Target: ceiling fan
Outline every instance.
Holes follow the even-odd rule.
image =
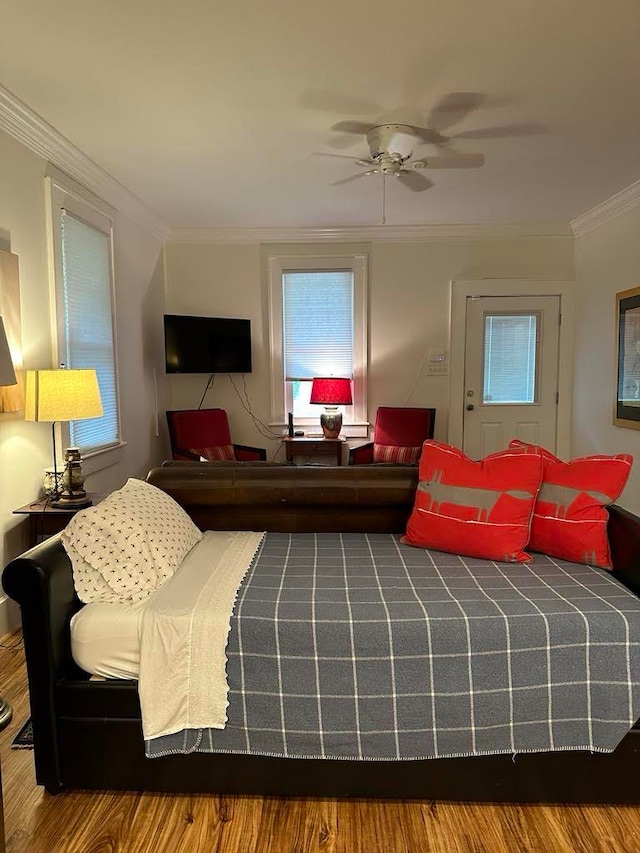
[[[398,178],[401,183],[412,191],[419,192],[426,190],[433,186],[433,182],[419,172],[428,168],[477,168],[483,165],[485,157],[481,154],[459,154],[451,152],[441,156],[411,160],[415,143],[422,141],[425,129],[406,124],[381,124],[373,126],[353,122],[348,124],[358,125],[358,133],[366,133],[366,138],[371,154],[371,158],[359,158],[326,152],[316,152],[316,156],[327,156],[350,160],[367,170],[336,181],[332,185],[343,184],[365,176],[376,174]]]
[[[307,108],[337,113],[379,115],[378,121],[339,121],[330,128],[339,134],[329,142],[330,147],[341,148],[353,145],[354,135],[363,136],[375,125],[394,123],[410,126],[415,137],[422,143],[443,147],[448,147],[454,140],[520,137],[544,133],[548,130],[544,124],[533,122],[525,122],[483,127],[448,134],[449,129],[483,107],[499,105],[495,98],[476,92],[452,92],[445,95],[425,114],[413,105],[405,104],[390,111],[372,102],[331,93],[313,91],[305,94],[302,103]]]

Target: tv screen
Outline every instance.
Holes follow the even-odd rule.
[[[177,315],[164,315],[166,373],[250,373],[252,368],[250,319],[242,319],[205,317]]]

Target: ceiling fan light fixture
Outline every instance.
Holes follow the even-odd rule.
[[[404,161],[411,156],[416,137],[414,129],[411,125],[387,124],[373,127],[367,132],[367,140],[373,158],[392,152]]]
[[[396,175],[402,168],[407,159],[399,154],[394,152],[384,152],[374,157],[375,162],[378,170],[384,174],[389,175]]]
[[[428,167],[428,161],[423,159],[422,160],[418,160],[414,161],[410,164],[411,168],[416,169],[424,169]]]

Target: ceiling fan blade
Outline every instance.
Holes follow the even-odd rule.
[[[375,126],[375,123],[371,122],[362,122],[345,120],[337,123],[331,126],[330,130],[345,133],[349,133],[353,134],[366,135],[371,128]]]
[[[328,146],[337,150],[344,150],[355,147],[364,141],[357,138],[354,134],[348,133],[344,133],[340,134],[337,134],[328,140],[325,144]]]
[[[440,156],[424,158],[429,169],[452,169],[479,168],[484,165],[485,159],[484,154],[463,154],[451,153]]]
[[[317,90],[312,90],[302,94],[300,101],[300,107],[348,115],[361,115],[382,113],[384,109],[378,104],[366,99]]]
[[[399,173],[397,177],[400,182],[409,189],[414,192],[422,192],[434,186],[433,182],[417,171],[406,171],[404,170]]]
[[[468,92],[453,92],[443,97],[429,113],[427,125],[432,129],[441,131],[460,121],[477,108],[485,101],[486,97],[480,93]]]
[[[315,151],[311,152],[311,156],[329,157],[343,159],[348,159],[352,161],[358,159],[349,155],[329,152]]]
[[[439,145],[444,144],[448,141],[448,137],[443,136],[440,132],[431,128],[424,127],[412,126],[416,136],[423,142],[428,144]]]
[[[348,183],[371,174],[371,172],[361,172],[336,181],[330,183],[331,186],[335,186]]]
[[[377,166],[376,162],[368,158],[360,158],[348,155],[328,152],[312,152],[311,156],[332,157],[330,158],[346,159],[359,165],[372,168],[376,168]]]
[[[515,137],[543,134],[547,132],[547,128],[544,124],[538,123],[524,123],[484,128],[474,130],[464,131],[450,136],[451,139],[483,139]]]

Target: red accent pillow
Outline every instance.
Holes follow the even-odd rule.
[[[493,454],[478,462],[472,460],[455,447],[435,441],[424,441],[419,467],[419,482],[414,506],[403,541],[411,545],[488,559],[512,562],[527,562],[532,558],[523,550],[528,541],[531,517],[542,474],[542,458],[516,449],[509,449]]]
[[[221,446],[216,446],[194,449],[190,449],[190,452],[196,454],[202,458],[212,462],[214,461],[235,460],[235,455],[233,445],[219,445]]]
[[[416,464],[420,457],[421,449],[421,445],[414,447],[405,447],[393,445],[385,445],[374,443],[373,454],[373,463],[387,463],[389,462],[401,464]]]
[[[534,509],[529,547],[533,550],[570,561],[611,569],[612,565],[607,533],[608,514],[605,508],[616,500],[623,490],[630,473],[633,457],[627,454],[619,454],[614,456],[596,455],[564,462],[544,448],[515,440],[508,447],[530,453],[541,455],[543,462],[543,481]]]

